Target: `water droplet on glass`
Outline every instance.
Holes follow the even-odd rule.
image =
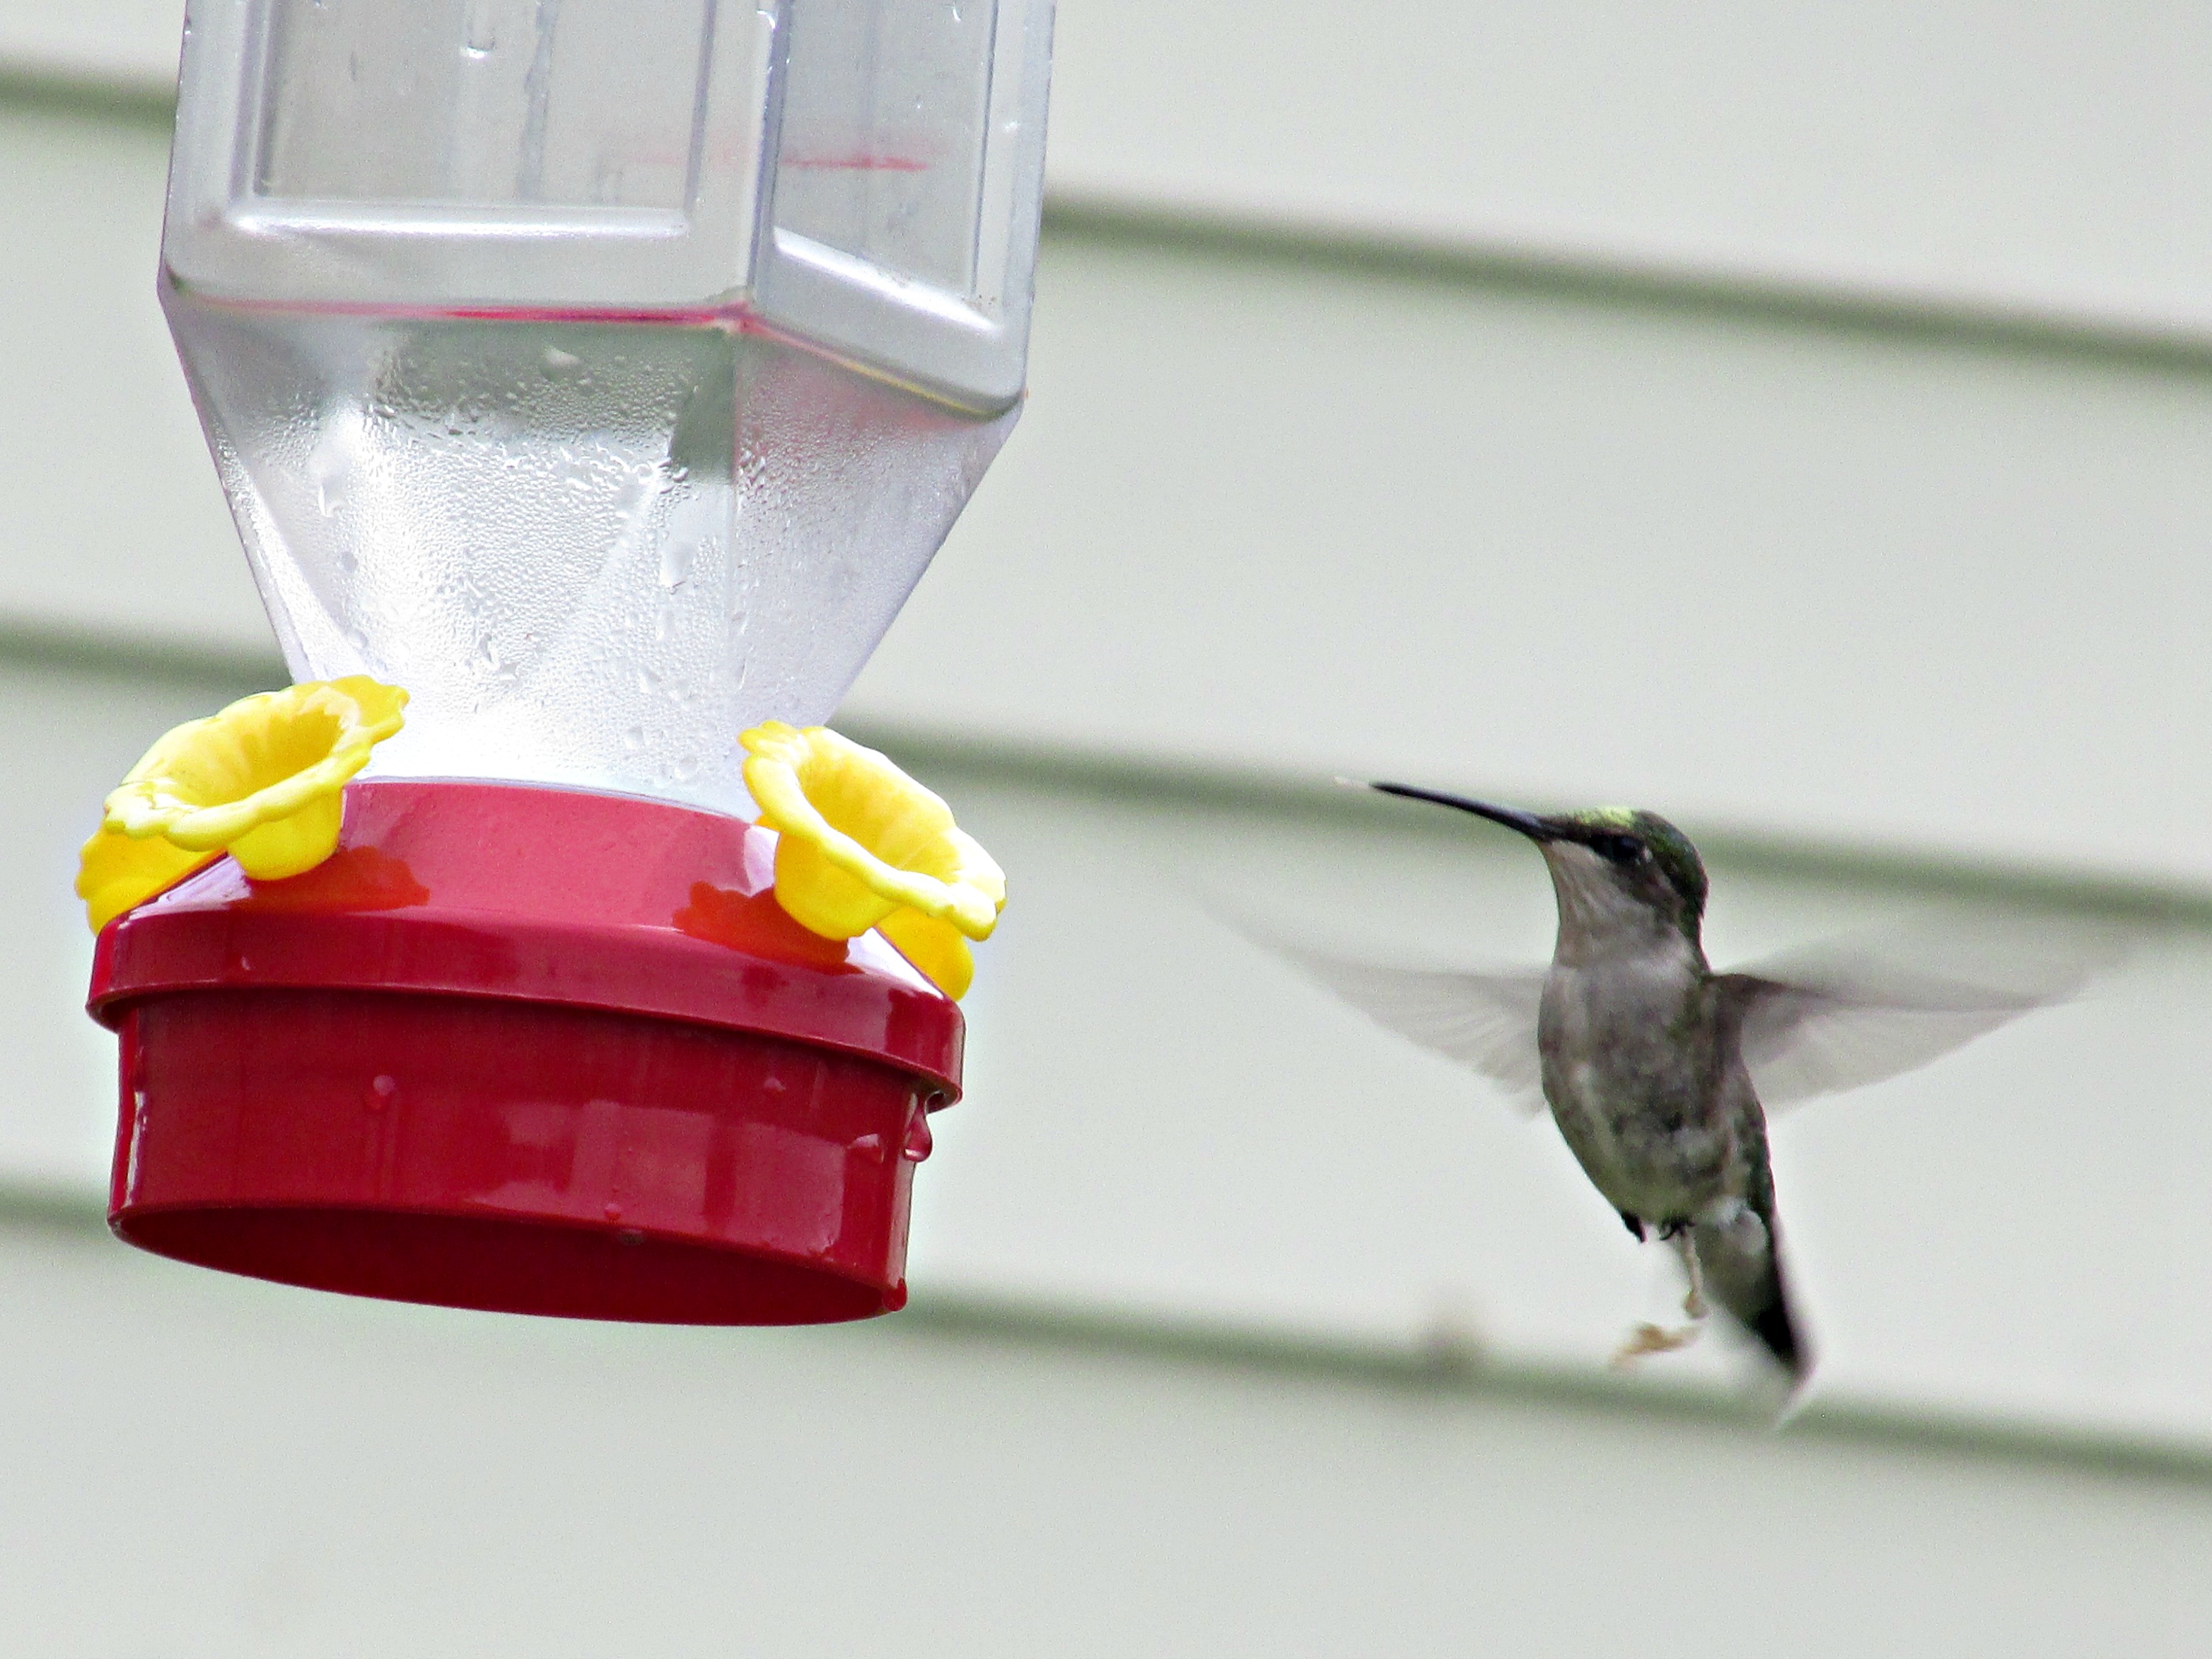
[[[488,56],[497,46],[497,17],[494,0],[477,0],[470,8],[465,31],[464,52],[471,58],[481,59]]]
[[[917,1109],[909,1122],[902,1148],[902,1157],[909,1162],[918,1164],[928,1158],[933,1148],[933,1142],[926,1112]]]
[[[611,1222],[620,1221],[623,1212],[622,1206],[617,1202],[610,1201],[604,1206],[605,1218]]]
[[[914,573],[859,555],[867,538],[945,520],[935,494],[902,489],[909,471],[951,469],[959,499],[975,466],[969,437],[921,440],[902,427],[826,430],[806,398],[790,410],[769,398],[785,348],[720,330],[514,317],[296,319],[289,312],[252,323],[271,381],[237,392],[253,409],[299,410],[226,462],[226,485],[271,526],[264,549],[294,607],[313,603],[317,676],[368,670],[408,685],[416,699],[393,764],[416,773],[475,772],[670,795],[710,806],[744,804],[731,734],[761,712],[830,703],[843,633],[885,615]],[[460,0],[426,75],[506,81],[502,64],[455,62],[466,30],[518,75],[529,52],[531,11],[518,0]],[[887,1162],[904,1133],[884,1127]]]
[[[884,1162],[885,1155],[884,1138],[875,1133],[860,1137],[852,1144],[851,1152],[870,1163],[879,1164]]]
[[[679,539],[672,538],[662,544],[659,568],[659,581],[664,588],[675,588],[690,580],[699,544],[688,538]]]
[[[397,1080],[388,1074],[379,1074],[373,1079],[365,1091],[364,1103],[368,1110],[381,1111],[393,1102],[398,1091]]]

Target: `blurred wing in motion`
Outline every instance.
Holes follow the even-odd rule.
[[[1761,1102],[1769,1110],[1887,1079],[1922,1066],[2031,1011],[2067,1000],[2121,951],[2117,936],[2082,934],[2019,943],[1966,966],[1956,978],[1944,957],[1958,959],[1957,949],[1933,952],[1942,971],[1929,973],[1867,955],[1810,951],[1753,965],[1751,970],[1719,976],[1719,983],[1741,1019],[1741,1050]]]
[[[1542,969],[1478,971],[1419,969],[1341,958],[1276,939],[1261,941],[1319,984],[1390,1030],[1479,1073],[1499,1085],[1516,1110],[1528,1115],[1544,1110],[1537,1027],[1545,973]]]

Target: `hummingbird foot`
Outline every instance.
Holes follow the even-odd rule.
[[[1670,1329],[1649,1322],[1641,1322],[1635,1326],[1613,1356],[1609,1363],[1613,1370],[1623,1370],[1632,1368],[1637,1361],[1650,1355],[1678,1351],[1694,1342],[1702,1333],[1703,1325],[1696,1324]]]
[[[1705,1294],[1702,1269],[1686,1224],[1662,1234],[1676,1249],[1688,1279],[1688,1290],[1682,1304],[1684,1313],[1692,1323],[1671,1329],[1650,1322],[1635,1325],[1609,1362],[1614,1370],[1629,1370],[1638,1360],[1653,1354],[1676,1352],[1697,1340],[1711,1309]]]
[[[1684,1314],[1692,1321],[1701,1321],[1707,1317],[1711,1308],[1705,1296],[1702,1270],[1692,1233],[1686,1228],[1670,1235],[1670,1239],[1681,1260],[1688,1282],[1688,1288],[1682,1304]]]

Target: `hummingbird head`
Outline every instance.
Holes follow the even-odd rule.
[[[1614,934],[1656,927],[1671,928],[1698,950],[1708,888],[1706,872],[1692,843],[1673,824],[1653,812],[1621,807],[1601,807],[1568,814],[1543,816],[1409,786],[1379,781],[1370,787],[1382,793],[1453,807],[1511,828],[1536,843],[1550,868],[1559,902],[1563,933]]]

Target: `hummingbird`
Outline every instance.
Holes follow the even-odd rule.
[[[1437,971],[1344,960],[1294,945],[1276,945],[1318,981],[1390,1030],[1486,1075],[1531,1112],[1546,1107],[1587,1177],[1636,1239],[1671,1244],[1688,1279],[1686,1329],[1639,1326],[1616,1359],[1680,1346],[1694,1335],[1711,1296],[1798,1387],[1813,1370],[1813,1350],[1791,1297],[1767,1134],[1766,1109],[1893,1077],[2071,990],[2082,976],[2075,961],[2012,959],[2039,983],[2001,989],[1814,953],[1725,974],[1711,969],[1701,942],[1709,878],[1695,845],[1668,821],[1649,811],[1607,807],[1549,817],[1408,785],[1375,781],[1374,791],[1468,812],[1526,836],[1546,860],[1556,895],[1559,929],[1549,967],[1523,971]]]

